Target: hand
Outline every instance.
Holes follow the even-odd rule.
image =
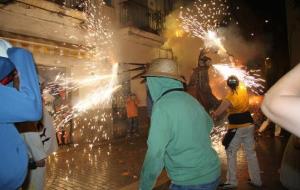
[[[211,117],[212,117],[214,121],[215,119],[216,121],[217,117],[214,111],[211,112]]]
[[[36,166],[39,167],[44,167],[45,165],[45,159],[41,159],[43,160],[35,161]]]

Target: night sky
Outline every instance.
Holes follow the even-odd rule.
[[[230,3],[232,15],[233,19],[238,21],[240,28],[245,39],[250,40],[257,40],[261,41],[269,46],[266,50],[267,56],[271,58],[272,66],[267,75],[267,87],[269,87],[285,73],[289,70],[290,67],[288,51],[288,40],[286,19],[286,15],[285,0],[243,0],[235,1],[231,0]]]
[[[222,27],[225,27],[231,24],[238,22],[238,26],[242,35],[244,39],[250,42],[253,41],[258,41],[263,43],[266,45],[265,52],[266,56],[270,58],[272,66],[267,73],[266,77],[267,81],[267,89],[279,79],[283,75],[290,69],[288,46],[287,24],[286,17],[286,13],[285,0],[227,0],[227,2],[230,7],[231,21],[229,21],[229,18],[224,18],[224,20],[228,21],[227,24],[221,24]],[[186,0],[182,3],[185,5],[191,4],[195,0]],[[257,60],[257,63],[260,64],[260,67],[264,67],[264,60]],[[300,0],[294,0],[296,5],[300,6]]]

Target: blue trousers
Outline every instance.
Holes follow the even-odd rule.
[[[170,190],[216,190],[219,184],[220,179],[218,178],[214,181],[206,184],[192,185],[186,185],[188,186],[181,185],[171,184],[170,186]]]

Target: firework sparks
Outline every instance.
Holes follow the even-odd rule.
[[[89,97],[77,103],[74,107],[75,110],[79,112],[85,111],[90,108],[105,102],[110,99],[111,96],[113,92],[119,88],[120,88],[120,85],[115,85],[117,84],[117,80],[118,64],[114,64],[113,69],[113,74],[111,79],[107,86],[105,88],[101,87],[98,87],[93,93],[89,95]]]
[[[261,84],[265,82],[265,80],[259,75],[260,70],[254,70],[246,71],[245,69],[238,67],[234,67],[229,64],[214,64],[213,66],[214,70],[226,80],[227,80],[228,77],[232,75],[236,76],[240,81],[243,81],[247,87],[251,89],[251,91],[255,93],[256,94],[262,94],[264,89],[264,86]]]
[[[44,96],[52,102],[48,103],[50,111],[53,115],[55,125],[58,131],[62,128],[67,128],[71,120],[80,116],[82,117],[85,124],[77,123],[74,119],[74,129],[80,125],[80,132],[83,133],[84,125],[87,124],[89,128],[102,133],[107,136],[104,130],[95,125],[98,123],[108,121],[111,115],[107,114],[102,115],[98,111],[96,116],[92,118],[88,117],[89,115],[84,113],[91,109],[97,108],[101,109],[110,102],[113,93],[120,88],[117,78],[118,68],[118,64],[113,62],[113,44],[112,39],[114,34],[110,28],[111,24],[109,17],[105,16],[103,11],[105,3],[101,0],[95,4],[93,0],[88,0],[83,2],[84,11],[86,18],[85,23],[81,26],[87,31],[84,37],[85,41],[85,46],[75,46],[80,52],[84,52],[88,55],[88,59],[79,67],[83,72],[76,75],[67,76],[63,73],[57,74],[52,81],[48,82],[44,90]],[[85,90],[85,97],[81,97],[73,106],[68,106],[65,99],[69,93],[87,87],[93,90]],[[68,38],[73,39],[74,35]]]
[[[230,16],[229,10],[229,6],[226,5],[226,0],[215,1],[213,0],[207,1],[203,0],[199,0],[194,3],[192,8],[185,8],[181,7],[179,18],[181,22],[183,30],[188,33],[193,37],[197,37],[203,40],[206,47],[213,48],[217,47],[221,54],[227,54],[227,52],[221,41],[221,38],[218,37],[216,32],[221,23],[227,23],[222,18]]]

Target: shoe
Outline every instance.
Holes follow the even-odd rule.
[[[254,183],[250,181],[251,182],[248,182],[249,185],[256,188],[261,188],[262,186],[263,185],[259,185]]]
[[[138,133],[133,134],[136,136],[134,137],[139,137],[141,135]]]
[[[263,133],[259,132],[258,131],[257,136],[262,136],[262,134]]]
[[[258,188],[262,187],[262,185],[259,185],[252,182],[251,179],[248,179],[248,184],[253,187]]]
[[[218,187],[221,189],[234,189],[238,186],[232,184],[226,183],[222,183],[221,185],[220,183]]]

